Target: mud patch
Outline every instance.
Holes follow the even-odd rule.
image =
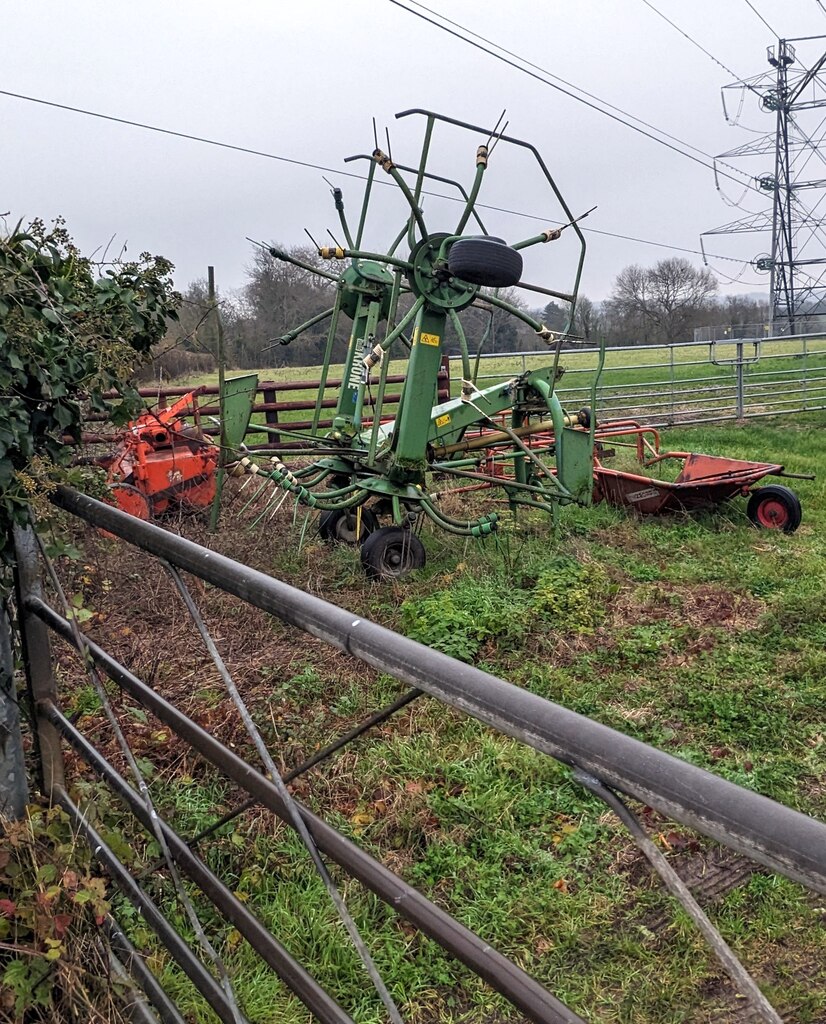
[[[678,855],[670,859],[670,863],[699,904],[706,909],[716,904],[729,892],[745,883],[760,870],[754,862],[726,848],[716,847],[708,850]],[[655,933],[661,932],[673,923],[673,914],[663,910],[646,921],[646,928]]]
[[[752,597],[709,584],[682,585],[662,581],[622,588],[611,603],[610,612],[612,625],[617,628],[662,622],[677,626],[690,626],[696,628],[725,628],[731,630],[747,630],[753,628],[765,612],[764,603]]]

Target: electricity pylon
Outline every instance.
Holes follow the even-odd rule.
[[[750,173],[737,169],[746,178],[744,195],[734,205],[740,206],[746,198],[766,194],[771,200],[771,208],[757,211],[702,234],[707,235],[771,232],[771,250],[751,260],[756,270],[770,273],[771,334],[792,334],[804,331],[813,318],[826,314],[826,206],[826,169],[819,165],[826,164],[826,119],[811,113],[826,105],[826,35],[778,41],[777,46],[768,47],[767,56],[771,71],[722,87],[724,113],[729,124],[738,124],[747,95],[754,94],[762,111],[775,114],[775,130],[715,157],[715,175],[721,192],[716,166],[720,162],[731,168],[731,162],[774,155],[774,170]],[[739,91],[739,106],[735,117],[730,116],[726,98],[733,90]],[[811,57],[802,60],[798,50]]]

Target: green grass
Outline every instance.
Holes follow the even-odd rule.
[[[791,420],[673,430],[665,440],[673,448],[784,462],[790,472],[817,473],[817,480],[792,482],[804,505],[804,524],[792,536],[750,528],[742,498],[712,513],[640,521],[614,508],[564,509],[556,533],[544,517],[530,513],[479,544],[425,529],[428,567],[402,585],[366,583],[353,550],[327,547],[311,534],[297,547],[304,514],[287,512],[252,532],[245,520],[233,520],[209,543],[287,581],[464,659],[547,698],[810,814],[826,817],[826,653],[826,452],[822,444],[826,413]],[[715,960],[603,806],[554,761],[424,697],[297,784],[299,797],[549,987],[587,1020],[622,1024],[737,1024],[740,1007]],[[262,729],[285,767],[295,763],[401,692],[397,684],[275,622],[236,614],[237,604],[211,591],[201,602]],[[254,811],[230,825],[204,849],[208,862],[359,1022],[377,1023],[385,1018],[305,857],[289,830]],[[826,934],[822,899],[775,875],[759,873],[741,882],[708,908],[711,916],[790,1024],[826,1021]],[[407,1021],[501,1022],[521,1019],[486,986],[366,893],[334,872]],[[153,744],[151,732],[140,755],[163,764],[151,780],[166,815],[185,835],[196,831],[241,797],[194,757]],[[199,647],[182,635],[176,618],[178,662],[167,652],[153,682],[255,763]],[[250,1019],[266,1024],[299,1024],[308,1014],[217,914],[207,915]],[[648,831],[682,873],[695,867],[714,845],[638,807]],[[137,672],[155,665],[152,630],[159,621],[151,566],[145,572],[148,607],[129,605],[129,626],[145,638],[146,653],[126,641]],[[194,1023],[213,1020],[191,988],[162,956],[153,962]],[[79,685],[72,707],[93,722],[96,704]],[[88,601],[97,609],[118,600],[117,590],[97,595],[92,584]],[[167,889],[162,891],[183,932],[188,928]],[[192,686],[180,684],[181,664],[197,679]],[[104,564],[99,576],[117,581],[116,571]]]

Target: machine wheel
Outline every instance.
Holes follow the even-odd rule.
[[[113,498],[110,503],[122,511],[144,521],[149,521],[153,518],[151,505],[146,495],[131,483],[117,482],[109,485],[109,490]]]
[[[752,523],[759,528],[779,529],[786,533],[792,533],[799,527],[802,517],[801,504],[796,494],[789,488],[779,485],[768,485],[753,491],[750,496],[747,507],[747,514]]]
[[[385,526],[372,533],[361,546],[361,562],[369,579],[395,579],[403,577],[413,570],[424,567],[426,559],[425,549],[419,538],[409,530],[394,526]]]
[[[448,264],[451,274],[473,284],[497,288],[513,286],[519,282],[523,268],[523,262],[521,254],[499,240],[486,236],[460,238],[452,246],[448,255]]]
[[[320,518],[319,529],[320,536],[325,540],[336,543],[355,545],[362,543],[378,528],[378,520],[375,514],[370,509],[362,508],[360,515],[360,528],[357,536],[357,525],[358,515],[356,510],[347,508],[329,511],[323,513]]]

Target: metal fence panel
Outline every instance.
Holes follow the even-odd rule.
[[[814,411],[826,408],[826,336],[821,333],[781,337],[743,337],[735,330],[734,335],[671,344],[612,347],[606,350],[605,365],[597,391],[597,414],[601,420],[630,418],[656,426],[718,422]],[[562,405],[572,409],[589,403],[598,354],[598,348],[571,348],[562,353],[561,363],[567,369],[557,389]],[[501,354],[481,354],[479,384],[515,376],[547,364],[552,354],[544,350]]]

